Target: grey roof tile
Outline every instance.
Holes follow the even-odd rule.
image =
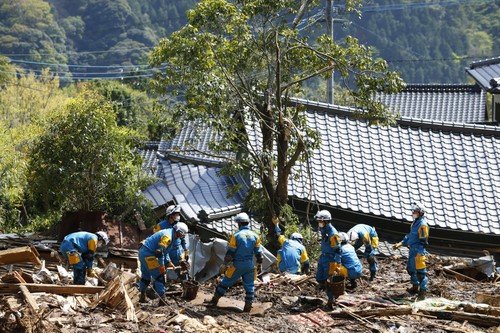
[[[188,219],[199,220],[197,216],[201,209],[208,213],[209,219],[214,218],[220,219],[224,217],[231,216],[241,211],[243,202],[248,186],[242,178],[238,176],[231,177],[218,175],[220,168],[201,165],[187,164],[165,160],[161,160],[160,167],[163,171],[163,179],[149,187],[144,191],[146,198],[150,200],[155,207],[162,206],[173,200],[182,207],[183,216]],[[237,184],[242,185],[241,189],[233,196],[229,198],[229,186]]]
[[[500,153],[500,129],[491,126],[458,124],[442,122],[402,120],[394,127],[368,126],[367,121],[350,119],[342,109],[331,110],[328,105],[308,106],[307,119],[308,125],[320,131],[322,144],[309,161],[313,176],[312,191],[298,191],[308,183],[306,169],[298,180],[290,179],[289,195],[331,206],[373,214],[384,217],[410,221],[409,203],[414,200],[422,201],[430,207],[429,222],[432,227],[500,235],[498,213],[500,209]],[[358,160],[359,146],[363,151],[363,160]],[[321,156],[321,162],[313,156]],[[336,150],[335,144],[342,148]]]
[[[409,85],[403,90],[394,94],[390,94],[378,93],[376,96],[394,112],[399,112],[402,117],[421,119],[439,120],[450,122],[473,123],[484,122],[486,114],[486,93],[477,85],[421,85]]]

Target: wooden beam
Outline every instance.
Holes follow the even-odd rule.
[[[0,283],[0,293],[16,293],[20,290],[20,286],[24,286],[31,292],[44,292],[62,295],[83,294],[94,294],[101,291],[105,288],[101,286],[68,285],[39,284],[32,283],[20,284]]]
[[[428,314],[434,316],[438,319],[441,319],[457,321],[459,322],[466,321],[472,324],[485,327],[491,327],[500,326],[500,316],[496,316],[480,314],[476,313],[469,313],[460,311],[440,310],[433,310],[419,309],[418,311],[422,313]]]
[[[20,285],[19,288],[20,289],[22,293],[24,298],[32,310],[36,313],[39,309],[39,307],[33,296],[25,285]]]
[[[35,247],[31,246],[26,246],[24,247],[13,248],[9,249],[0,251],[0,265],[5,265],[18,263],[31,262],[37,265],[41,265],[41,260],[40,262],[39,254]]]

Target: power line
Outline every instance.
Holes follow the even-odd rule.
[[[419,3],[399,4],[383,5],[365,6],[359,9],[359,11],[364,12],[374,12],[391,11],[398,10],[413,9],[431,7],[445,7],[459,5],[463,4],[468,5],[472,5],[486,3],[496,2],[500,1],[500,0],[458,0],[454,1],[447,1],[431,3]]]

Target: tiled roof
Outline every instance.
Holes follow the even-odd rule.
[[[402,117],[435,120],[450,122],[471,123],[485,122],[486,112],[486,92],[477,85],[409,85],[399,93],[391,94],[378,93],[376,96],[395,113],[399,113]]]
[[[158,172],[158,159],[157,154],[159,146],[159,142],[149,142],[143,147],[137,150],[139,155],[143,160],[142,167],[143,171],[144,170],[149,174],[147,175],[159,177]]]
[[[308,126],[319,131],[322,142],[320,147],[309,161],[313,184],[309,182],[306,165],[297,165],[295,169],[304,168],[298,179],[290,178],[289,195],[300,199],[316,201],[321,204],[367,214],[410,222],[409,204],[416,199],[430,207],[428,218],[431,227],[470,232],[500,235],[500,128],[481,125],[472,125],[402,119],[395,127],[369,126],[366,121],[352,119],[348,110],[331,110],[325,103],[308,104],[307,119]],[[255,143],[257,132],[253,132],[253,142]]]
[[[185,161],[200,164],[217,166],[227,161],[226,157],[234,157],[234,152],[224,152],[219,156],[213,153],[213,150],[209,146],[211,142],[216,142],[220,139],[220,135],[214,130],[200,122],[193,121],[191,122],[186,122],[182,129],[171,143],[168,154],[168,158],[172,160]]]
[[[146,198],[152,201],[154,207],[162,206],[172,200],[181,206],[183,216],[189,220],[199,221],[198,214],[203,209],[208,215],[208,220],[217,220],[237,214],[242,210],[242,203],[248,188],[244,180],[238,176],[222,176],[218,174],[220,168],[176,162],[165,160],[160,160],[159,167],[163,176],[161,181],[154,184],[147,188],[144,192]],[[229,197],[229,187],[238,184],[242,186],[233,196]]]
[[[483,87],[486,91],[490,92],[499,93],[500,91],[500,57],[496,57],[498,58],[494,58],[478,61],[472,63],[469,68],[466,68],[466,72],[472,76],[477,83]]]

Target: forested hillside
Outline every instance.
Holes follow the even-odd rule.
[[[186,22],[185,12],[196,4],[196,0],[24,0],[2,0],[0,4],[0,54],[9,57],[14,64],[38,73],[46,66],[63,78],[71,76],[76,79],[103,78],[113,78],[127,74],[136,77],[147,77],[151,73],[146,67],[136,66],[146,64],[148,53],[162,37],[168,36]],[[347,35],[352,35],[368,46],[373,46],[375,53],[388,61],[392,69],[400,70],[405,81],[412,83],[464,83],[467,79],[464,68],[474,60],[495,57],[500,54],[500,0],[366,0],[360,10],[362,15],[343,13],[342,1],[334,1],[335,11],[334,38],[340,42]],[[303,26],[314,27],[314,34],[326,33],[326,25],[323,13],[326,0],[322,0],[317,13]],[[87,66],[108,66],[99,69]],[[304,28],[304,34],[312,30]]]

